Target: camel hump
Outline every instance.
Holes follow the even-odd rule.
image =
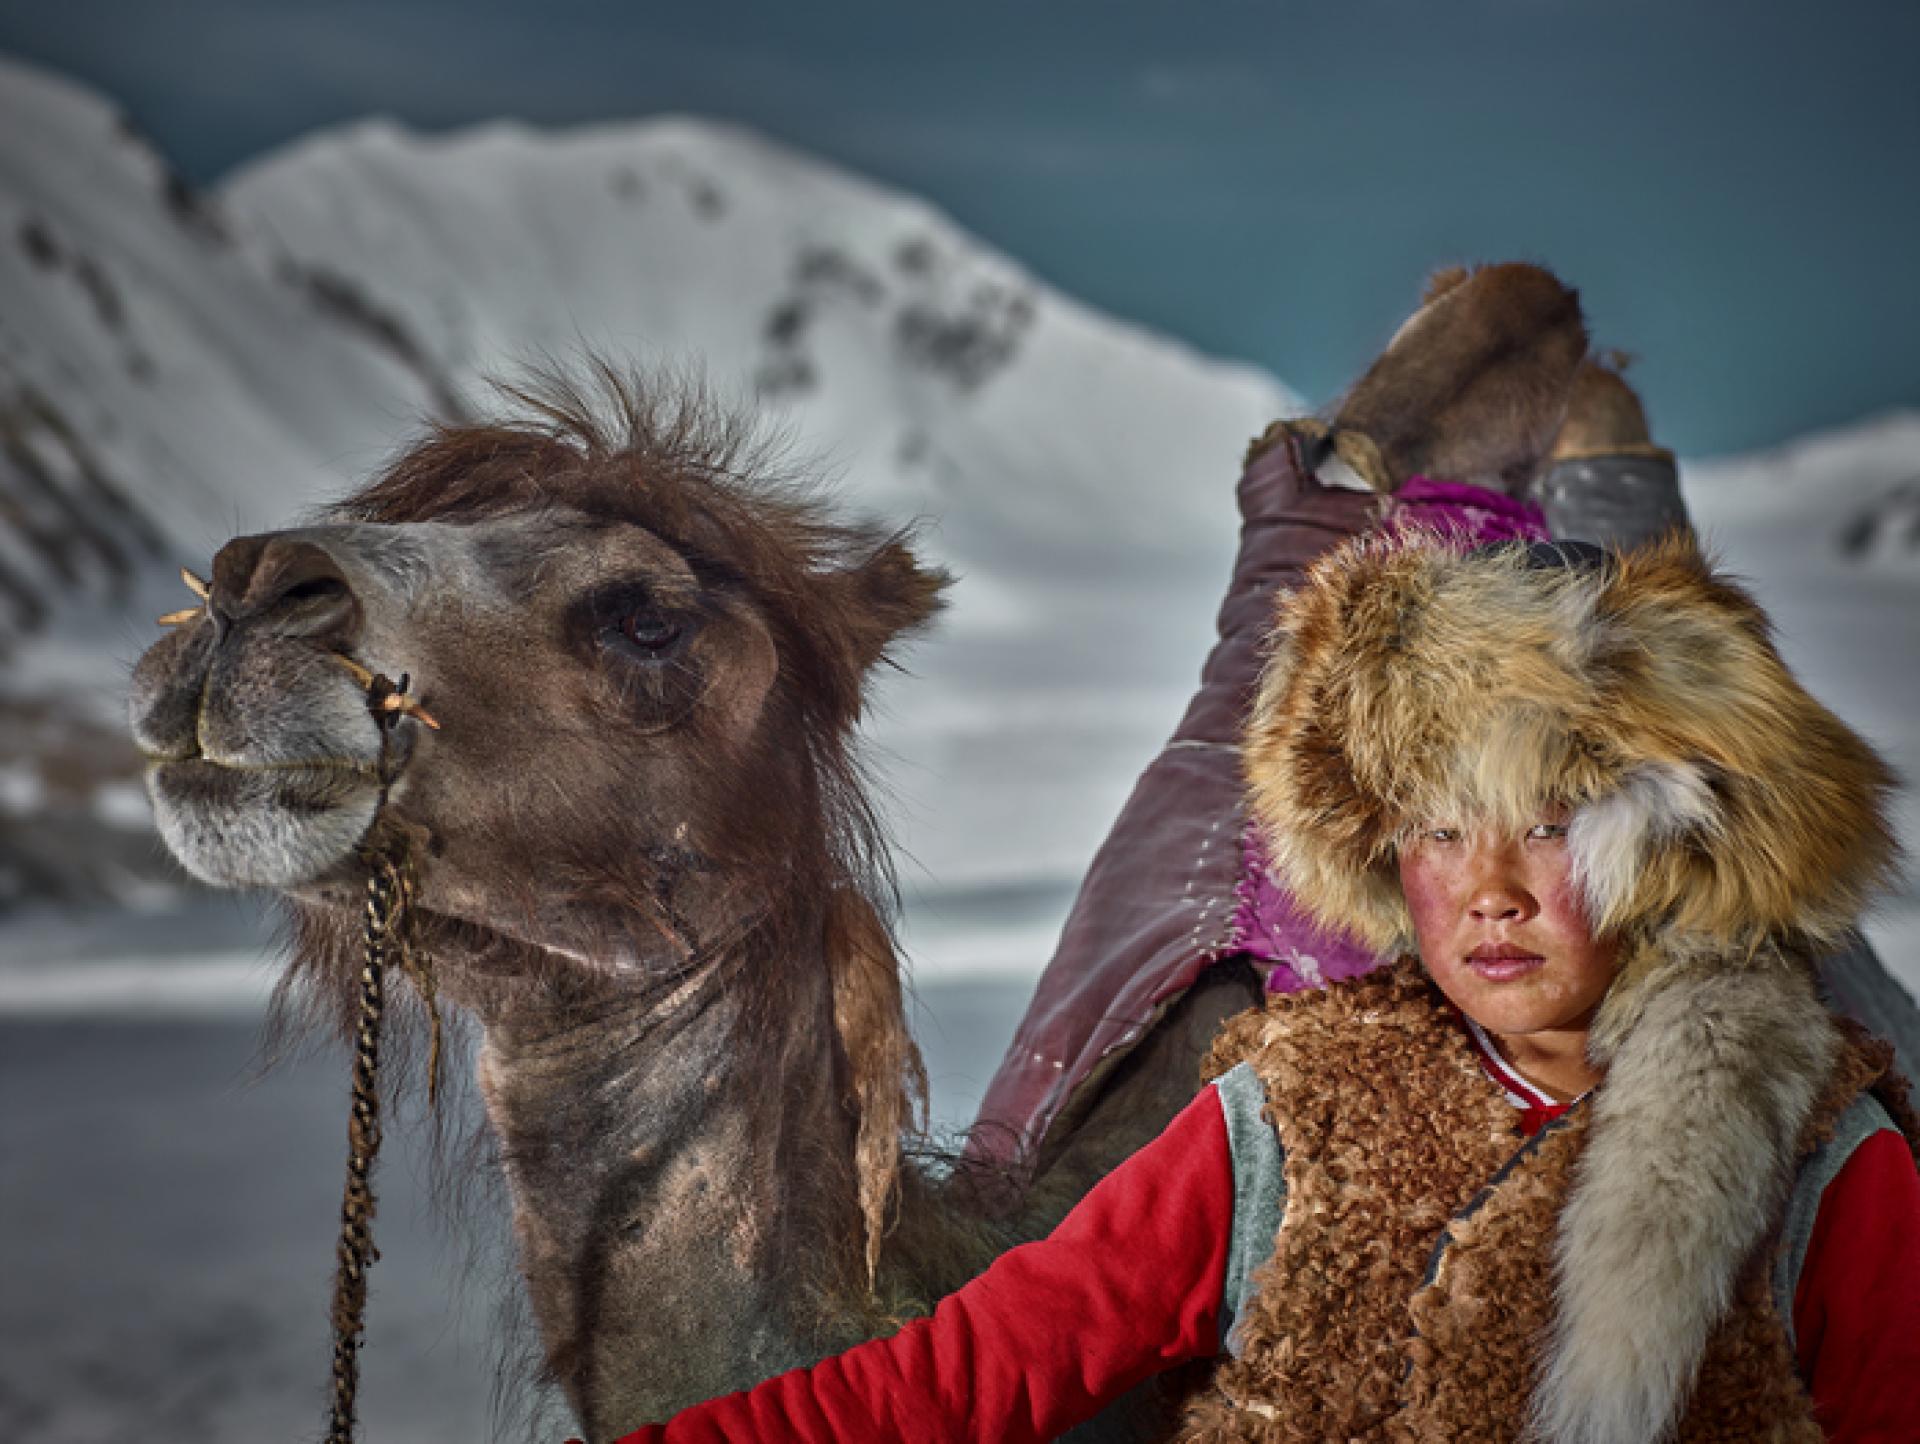
[[[1418,475],[1474,484],[1518,496],[1537,475],[1565,418],[1569,389],[1587,351],[1587,332],[1577,292],[1542,267],[1523,262],[1439,271],[1428,286],[1425,301],[1348,393],[1334,419],[1335,430],[1364,433],[1381,455],[1388,490]]]
[[[1670,459],[1670,453],[1654,444],[1642,401],[1623,373],[1632,361],[1625,352],[1614,351],[1584,362],[1575,378],[1564,424],[1553,446],[1553,462],[1601,456],[1640,455]]]

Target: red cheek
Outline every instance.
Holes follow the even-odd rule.
[[[1542,909],[1551,919],[1584,934],[1589,927],[1583,896],[1563,858],[1560,865],[1542,883],[1541,891]]]
[[[1442,861],[1418,853],[1402,858],[1400,872],[1402,892],[1418,933],[1437,923],[1443,926],[1450,914],[1454,889],[1451,871]]]

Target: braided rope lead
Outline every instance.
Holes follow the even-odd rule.
[[[370,1176],[382,1140],[377,1083],[386,968],[396,939],[395,922],[407,889],[399,867],[390,856],[372,858],[364,918],[364,959],[360,982],[360,1014],[352,1073],[352,1103],[349,1124],[349,1152],[331,1317],[333,1327],[332,1400],[327,1444],[351,1444],[354,1434],[359,1350],[363,1341],[368,1269],[378,1256],[371,1238],[375,1205]]]

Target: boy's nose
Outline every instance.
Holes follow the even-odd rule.
[[[1477,891],[1470,902],[1469,909],[1472,916],[1478,921],[1524,921],[1527,915],[1522,894],[1512,890],[1496,887]]]
[[[1477,922],[1525,922],[1537,913],[1538,905],[1519,874],[1513,848],[1480,842],[1473,844],[1471,882],[1467,905],[1470,916]]]

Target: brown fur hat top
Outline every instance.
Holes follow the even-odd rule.
[[[1688,938],[1715,951],[1830,937],[1852,922],[1895,858],[1883,804],[1893,779],[1871,748],[1799,685],[1779,658],[1759,606],[1682,536],[1578,566],[1544,566],[1518,544],[1465,554],[1438,541],[1363,538],[1328,555],[1281,607],[1277,645],[1259,689],[1244,749],[1252,805],[1279,869],[1308,908],[1383,950],[1409,947],[1412,930],[1397,880],[1397,849],[1408,831],[1427,824],[1483,821],[1522,831],[1553,803],[1573,809],[1569,843],[1595,932]]]
[[[1522,495],[1552,448],[1567,412],[1569,392],[1589,344],[1578,294],[1544,268],[1522,262],[1442,270],[1431,278],[1422,304],[1347,394],[1333,419],[1334,431],[1363,434],[1377,453],[1383,475],[1366,478],[1378,489],[1392,491],[1416,474],[1478,485],[1513,495]]]

